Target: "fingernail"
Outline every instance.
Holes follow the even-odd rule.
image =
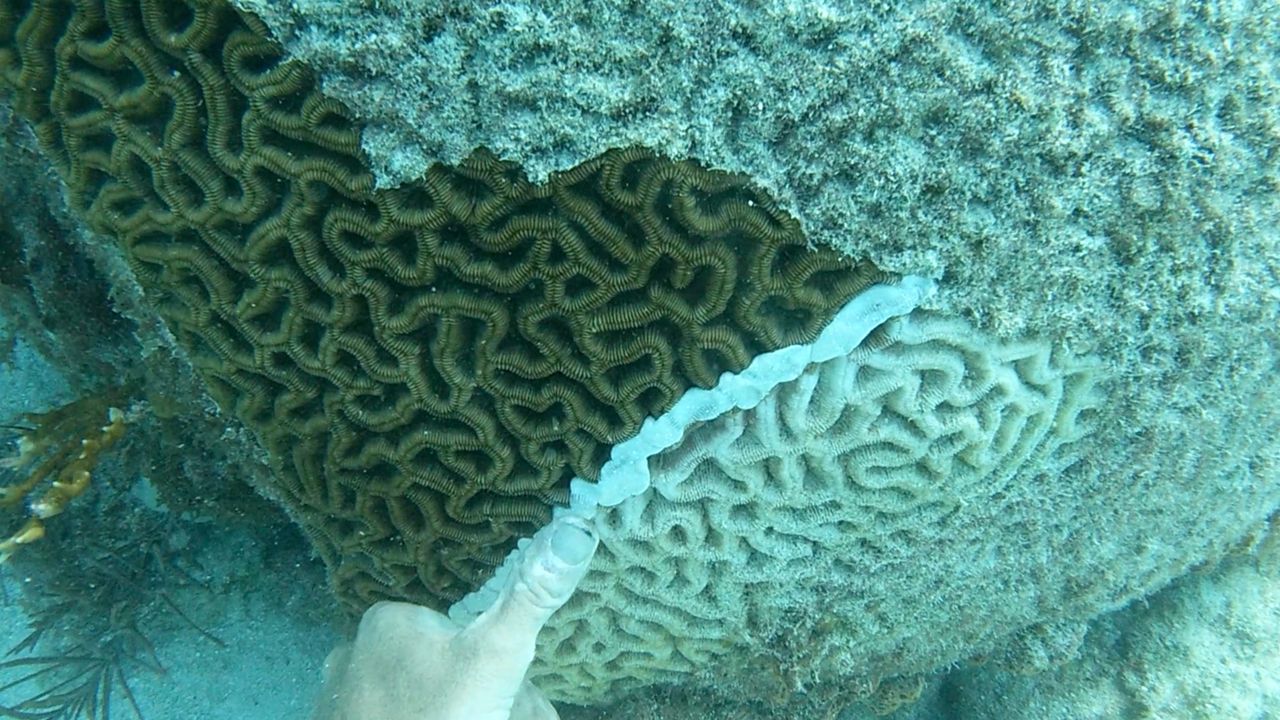
[[[561,560],[570,564],[580,564],[593,554],[596,544],[595,538],[587,531],[578,525],[567,522],[561,522],[558,528],[554,531],[549,543],[551,551]]]

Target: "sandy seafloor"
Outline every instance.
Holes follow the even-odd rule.
[[[215,597],[221,618],[205,627],[227,644],[221,649],[191,630],[153,634],[158,657],[167,670],[164,676],[135,669],[128,678],[146,720],[188,719],[309,719],[313,700],[319,686],[320,665],[336,638],[328,624],[306,618],[307,593],[290,591],[284,587],[289,579],[277,576],[257,578]],[[9,603],[0,610],[0,644],[11,647],[26,634],[25,617],[18,608]],[[112,718],[133,718],[118,690],[112,697]],[[211,564],[211,571],[235,572],[236,557],[225,553],[222,568]],[[318,568],[299,568],[299,579],[318,579]],[[328,603],[327,594],[319,596],[319,603]]]
[[[194,549],[204,585],[169,590],[175,602],[202,627],[226,644],[221,648],[173,616],[156,618],[139,628],[155,643],[157,656],[166,671],[163,675],[132,667],[128,678],[146,720],[290,720],[310,717],[324,659],[337,640],[333,604],[319,560],[299,552],[299,542],[285,543],[279,551],[247,533],[234,530],[219,535],[219,543]],[[0,417],[9,418],[24,410],[45,408],[70,399],[58,373],[20,342],[10,364],[0,364]],[[14,575],[12,568],[0,568],[0,648],[9,649],[28,633],[27,619],[16,603],[19,583],[39,581]],[[112,695],[111,719],[134,717],[118,691]],[[0,703],[16,700],[12,695],[0,695]]]

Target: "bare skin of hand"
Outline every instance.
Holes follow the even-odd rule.
[[[534,536],[519,565],[509,575],[494,605],[463,627],[439,612],[408,603],[384,602],[375,604],[363,616],[354,642],[331,653],[325,667],[325,687],[317,720],[550,720],[559,718],[552,705],[524,676],[534,657],[536,634],[556,610],[568,600],[587,568],[599,542],[585,521],[568,515],[558,518]]]

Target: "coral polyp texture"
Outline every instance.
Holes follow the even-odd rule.
[[[545,523],[574,476],[593,478],[609,446],[635,433],[646,416],[659,414],[691,386],[707,386],[761,352],[811,339],[845,301],[880,276],[874,267],[808,244],[797,223],[742,178],[636,148],[609,151],[536,185],[519,168],[480,149],[456,167],[434,166],[421,181],[377,192],[360,149],[360,130],[341,105],[320,95],[307,68],[286,60],[258,21],[216,1],[127,0],[0,2],[0,78],[65,177],[72,200],[96,230],[118,238],[138,278],[218,400],[256,431],[275,462],[279,482],[271,490],[308,532],[329,564],[338,595],[356,610],[382,598],[408,599],[439,607],[474,587],[521,537]]]
[[[1045,342],[1000,343],[961,321],[918,311],[889,322],[850,353],[808,366],[800,376],[773,389],[757,406],[689,427],[678,444],[648,459],[650,489],[612,508],[601,508],[597,523],[601,541],[595,562],[576,594],[544,631],[535,680],[551,697],[593,703],[657,682],[683,682],[698,677],[751,678],[765,658],[782,659],[805,675],[847,686],[851,677],[872,685],[887,677],[924,673],[957,659],[955,651],[1003,636],[1025,610],[1016,602],[1002,603],[1004,573],[1019,573],[1016,561],[980,581],[970,556],[1011,484],[1026,484],[1051,469],[1059,473],[1080,460],[1077,444],[1090,430],[1100,396],[1098,362],[1056,352]],[[810,640],[783,652],[776,643],[792,643],[816,617],[826,623]],[[744,691],[759,696],[776,691],[763,681]]]

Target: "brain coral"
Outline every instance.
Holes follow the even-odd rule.
[[[1098,363],[1057,353],[1044,343],[1000,343],[960,321],[918,312],[890,321],[852,353],[810,366],[795,380],[780,386],[757,406],[692,426],[678,445],[649,459],[652,488],[600,514],[601,550],[578,592],[544,632],[536,682],[552,695],[580,702],[598,702],[643,685],[695,676],[748,679],[757,673],[761,658],[781,655],[774,642],[795,643],[796,624],[823,617],[822,631],[792,649],[791,666],[823,679],[844,681],[926,672],[953,659],[949,653],[1017,626],[1016,603],[1000,608],[1001,587],[965,558],[974,549],[963,541],[1014,481],[1079,462],[1074,446],[1087,433],[1098,398]],[[920,616],[929,616],[930,636],[919,636]],[[934,548],[927,561],[914,557],[921,546]],[[769,692],[760,682],[746,693]],[[938,599],[963,597],[949,606]],[[972,603],[988,609],[974,616]]]
[[[843,303],[878,274],[829,249],[809,247],[797,224],[742,178],[635,149],[609,151],[535,186],[515,167],[480,149],[456,167],[434,166],[421,181],[377,192],[359,147],[360,131],[340,104],[319,94],[307,69],[286,60],[258,22],[217,0],[40,0],[0,3],[0,76],[64,175],[73,200],[98,230],[117,237],[142,284],[219,400],[256,431],[275,462],[279,482],[271,489],[309,533],[330,565],[338,594],[356,610],[381,597],[407,598],[438,606],[472,588],[521,536],[544,522],[574,476],[593,477],[609,445],[634,433],[645,416],[660,413],[690,386],[709,386],[722,371],[741,369],[754,354],[811,338]]]

